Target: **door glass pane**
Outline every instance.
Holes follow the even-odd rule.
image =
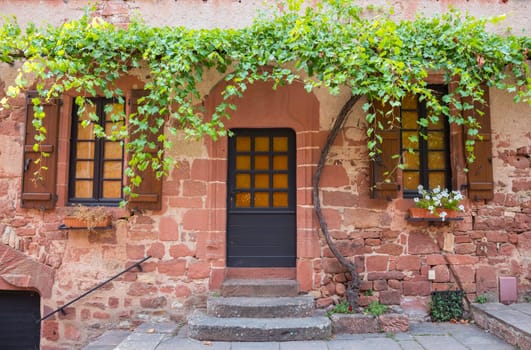
[[[444,132],[437,132],[433,131],[428,134],[428,141],[427,139],[429,149],[442,149],[445,147],[444,138]]]
[[[254,187],[257,188],[269,188],[269,175],[267,174],[256,174],[254,177],[254,182],[255,180]]]
[[[92,198],[93,190],[93,186],[92,181],[77,180],[76,182],[75,180],[75,193],[74,197],[79,198]]]
[[[414,149],[418,149],[419,148],[418,139],[418,133],[414,131],[406,131],[402,132],[402,146],[405,150],[410,148]],[[416,140],[412,141],[411,138],[415,138],[416,136]]]
[[[275,155],[273,158],[273,164],[274,170],[287,170],[288,168],[288,156],[286,155]]]
[[[91,161],[77,161],[76,164],[76,172],[75,177],[78,178],[93,178],[94,173],[94,169],[93,162]]]
[[[440,188],[445,188],[446,186],[446,178],[444,173],[442,172],[430,172],[429,175],[429,188],[433,189],[434,188],[438,186],[442,187]]]
[[[269,193],[267,192],[255,192],[254,197],[254,207],[269,207]]]
[[[238,207],[250,207],[250,199],[251,197],[249,192],[239,192],[238,194],[237,192],[235,197],[236,201],[235,206]]]
[[[245,188],[250,188],[251,186],[250,179],[250,175],[248,174],[236,174],[236,188],[240,189]]]
[[[121,159],[122,157],[122,147],[119,142],[106,142],[105,144],[104,157],[106,159]]]
[[[77,135],[77,139],[80,140],[92,140],[96,138],[93,134],[94,125],[92,124],[88,125],[84,128],[80,123],[78,126]]]
[[[286,137],[274,137],[273,140],[273,151],[278,152],[287,152],[288,150],[288,138]]]
[[[418,119],[418,114],[415,112],[411,112],[403,111],[402,114],[402,128],[407,129],[417,129],[418,127],[417,121]]]
[[[103,198],[110,199],[117,198],[121,198],[121,181],[104,181],[103,186]]]
[[[417,105],[417,99],[415,95],[413,94],[408,93],[403,99],[402,102],[402,108],[405,109],[415,109],[416,111]]]
[[[254,159],[255,159],[254,169],[257,170],[269,170],[269,156],[265,155],[256,155]]]
[[[288,207],[288,193],[286,192],[274,192],[273,195],[273,207]]]
[[[121,179],[122,171],[122,165],[121,161],[105,161],[103,167],[104,167],[103,176],[106,179]]]
[[[405,169],[420,169],[419,153],[417,152],[404,152],[403,155]]]
[[[420,183],[420,179],[419,172],[412,172],[408,171],[403,173],[403,180],[404,190],[417,190],[418,186]]]
[[[251,168],[250,160],[250,156],[238,155],[236,158],[236,170],[250,170]]]
[[[445,152],[443,151],[432,151],[428,153],[428,168],[431,169],[445,169]]]
[[[250,147],[251,143],[251,140],[249,136],[237,136],[236,141],[236,151],[239,152],[248,152],[252,149]]]
[[[273,177],[273,188],[277,189],[280,188],[288,188],[288,175],[286,174],[274,174]]]
[[[93,159],[94,157],[95,145],[93,142],[79,142],[77,143],[76,156],[77,158],[86,159]]]
[[[268,137],[256,137],[255,140],[255,151],[258,152],[265,152],[269,151],[269,142],[270,138]]]

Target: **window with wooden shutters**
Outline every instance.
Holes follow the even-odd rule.
[[[162,205],[162,180],[156,177],[156,173],[149,165],[145,170],[140,173],[142,180],[140,186],[134,186],[132,191],[136,194],[128,199],[128,206],[132,209],[139,209],[160,210]],[[146,145],[144,151],[151,154],[152,157],[156,157],[158,151],[164,146],[158,139],[157,135],[147,131],[143,137],[141,133],[136,132],[135,126],[129,124],[130,141],[134,141],[138,138],[145,137],[148,143],[154,143],[157,147],[151,148]],[[132,90],[128,96],[129,114],[137,114],[139,111],[139,99],[147,95],[149,92],[142,90]],[[149,116],[148,119],[149,126],[156,128],[156,120],[155,116]]]
[[[28,92],[26,100],[26,117],[24,150],[22,191],[21,200],[21,206],[25,208],[50,209],[54,207],[57,199],[56,191],[57,155],[58,126],[60,110],[60,100],[56,99],[48,101],[41,101],[41,105],[46,116],[42,120],[42,126],[47,130],[46,135],[46,140],[40,144],[40,149],[33,148],[36,142],[35,137],[37,133],[33,124],[35,110],[32,99],[38,97],[35,92]]]
[[[70,148],[69,203],[116,205],[122,200],[124,152],[122,142],[96,137],[94,132],[97,124],[109,134],[112,130],[120,127],[124,122],[124,106],[112,100],[103,98],[94,98],[91,104],[87,104],[84,110],[79,114],[77,107],[73,108]],[[91,114],[99,116],[99,121],[91,121]]]

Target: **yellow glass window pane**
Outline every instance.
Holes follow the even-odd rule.
[[[248,136],[236,136],[236,151],[239,152],[249,152],[251,149],[250,144],[251,146],[251,138]]]
[[[433,151],[428,153],[428,168],[431,169],[445,169],[445,164],[446,166],[445,159],[445,152],[437,152]]]
[[[256,137],[255,140],[255,150],[256,152],[269,151],[269,142],[270,138],[268,137]]]
[[[288,168],[288,159],[287,155],[277,155],[273,156],[273,166],[274,170],[287,170]]]
[[[105,144],[104,157],[106,159],[121,159],[122,157],[122,147],[119,142],[106,142]]]
[[[402,128],[407,129],[418,129],[418,125],[417,122],[418,118],[418,114],[415,112],[402,111]]]
[[[269,188],[269,175],[267,174],[255,174],[254,177],[254,187],[257,188]]]
[[[114,122],[116,123],[106,123],[105,126],[105,131],[107,134],[108,135],[112,134],[114,132],[118,132],[123,124],[124,123],[118,122]]]
[[[403,172],[403,182],[404,190],[417,190],[418,186],[420,183],[420,177],[419,172],[412,172],[406,171],[408,172]]]
[[[94,125],[90,124],[85,127],[84,127],[80,124],[78,124],[77,137],[78,140],[94,140],[95,138],[94,133],[93,135]]]
[[[76,164],[76,172],[75,177],[78,178],[93,178],[94,170],[94,166],[92,161],[77,161]]]
[[[120,119],[123,119],[124,115],[124,110],[123,105],[117,103],[113,103],[112,105],[111,103],[111,108],[106,114],[106,121],[110,121],[112,120],[116,121]]]
[[[245,188],[250,188],[251,186],[250,179],[250,175],[248,174],[236,174],[236,188],[240,189]]]
[[[79,181],[75,181],[75,193],[74,197],[79,198],[92,198],[93,190],[93,186],[92,181],[88,181],[78,180]]]
[[[402,145],[404,149],[410,149],[408,148],[414,149],[418,149],[419,146],[418,141],[419,135],[418,137],[418,132],[414,131],[406,131],[402,132]],[[411,140],[411,138],[416,138],[416,140]]]
[[[403,156],[405,169],[419,169],[420,167],[420,163],[419,156],[418,152],[404,152]]]
[[[416,111],[417,105],[417,97],[413,94],[408,93],[403,99],[402,102],[402,109],[415,109]]]
[[[430,173],[429,174],[429,187],[432,188],[439,186],[442,188],[446,188],[446,177],[444,172],[432,172]]]
[[[122,175],[122,162],[120,161],[105,161],[103,167],[103,177],[106,179],[121,179]]]
[[[240,193],[236,193],[235,200],[235,206],[240,208],[243,207],[250,207],[250,199],[251,197],[249,192],[238,192]]]
[[[439,130],[444,128],[444,121],[443,116],[438,116],[438,118],[436,122],[434,122],[435,117],[434,119],[431,115],[432,114],[428,114],[428,119],[429,123],[428,125],[428,129],[439,129]]]
[[[267,155],[255,155],[254,160],[255,160],[254,169],[257,170],[269,170],[269,156]]]
[[[117,181],[104,181],[103,184],[103,195],[102,193],[103,198],[109,199],[114,198],[121,198],[121,182]]]
[[[254,197],[254,207],[269,207],[269,193],[267,192],[255,192]]]
[[[288,207],[288,193],[286,192],[277,192],[273,193],[273,207]]]
[[[93,142],[78,142],[76,146],[77,146],[76,153],[76,158],[81,159],[94,159],[95,146]]]
[[[287,152],[288,150],[288,137],[274,137],[273,140],[273,151],[278,152]]]
[[[428,141],[427,139],[429,149],[442,149],[445,147],[444,136],[444,132],[430,132],[428,135]]]
[[[250,170],[251,168],[250,156],[238,155],[236,158],[236,170]]]
[[[273,177],[273,188],[277,189],[282,188],[288,188],[288,175],[286,174],[274,174]]]

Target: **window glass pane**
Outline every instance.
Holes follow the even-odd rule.
[[[112,108],[107,112],[106,113],[106,121],[117,121],[123,119],[124,115],[124,110],[123,105],[116,103],[111,103],[113,104],[108,104],[104,107],[107,108]]]
[[[76,146],[77,147],[76,152],[76,157],[79,159],[94,159],[95,145],[93,142],[78,142]]]
[[[89,126],[84,127],[80,124],[78,124],[77,137],[78,140],[94,140],[95,136],[93,134],[94,126],[93,124],[87,125]]]
[[[236,174],[236,188],[240,189],[245,188],[249,188],[251,187],[250,180],[250,175],[248,174]]]
[[[122,171],[122,162],[120,161],[105,161],[103,167],[103,178],[108,179],[121,179]]]
[[[275,189],[282,188],[288,188],[288,175],[286,174],[274,174],[273,177],[273,188],[277,188]]]
[[[428,153],[428,168],[431,169],[445,169],[446,162],[445,161],[445,152],[443,151],[432,151]]]
[[[417,108],[417,99],[415,95],[410,93],[409,93],[403,98],[402,103],[402,109],[412,109],[416,110]]]
[[[256,137],[255,140],[255,150],[256,152],[269,151],[269,142],[270,138],[266,136],[267,137]]]
[[[419,154],[418,152],[404,152],[403,155],[403,162],[406,170],[407,169],[419,169],[420,167]]]
[[[239,192],[238,194],[237,192],[235,197],[236,201],[235,206],[238,207],[250,207],[250,199],[251,197],[249,192]]]
[[[278,152],[287,152],[288,150],[288,138],[286,137],[274,137],[273,140],[273,151]]]
[[[255,159],[254,169],[257,170],[269,170],[269,156],[267,155],[257,155],[253,158]]]
[[[408,171],[403,173],[403,180],[404,190],[417,190],[418,186],[420,183],[420,179],[419,172],[412,172]]]
[[[438,118],[437,122],[434,123],[432,118],[430,116],[432,115],[429,115],[428,118],[429,122],[428,127],[429,130],[435,129],[440,130],[444,128],[444,120],[443,116],[438,116]]]
[[[407,129],[418,129],[418,126],[417,122],[418,118],[418,114],[415,112],[411,112],[403,111],[402,114],[402,128]]]
[[[254,197],[254,207],[269,207],[269,193],[267,192],[255,192]]]
[[[445,173],[441,172],[430,172],[429,175],[429,188],[433,189],[434,188],[438,186],[442,187],[440,188],[445,188],[446,186],[446,178]]]
[[[288,193],[286,192],[274,192],[273,195],[273,207],[288,207]]]
[[[75,192],[74,197],[79,198],[92,198],[93,192],[93,186],[92,181],[78,180],[79,181],[75,181]]]
[[[250,156],[238,155],[236,158],[236,170],[249,170],[251,169],[250,162]]]
[[[428,141],[427,139],[429,149],[444,149],[445,147],[444,136],[444,132],[437,132],[433,131],[428,134]]]
[[[249,136],[237,136],[236,141],[236,151],[241,152],[248,152],[252,149],[250,147],[251,141]]]
[[[275,155],[273,158],[273,162],[274,170],[287,170],[288,168],[288,156],[286,155]]]
[[[121,159],[122,157],[122,147],[119,142],[106,142],[105,144],[104,157],[106,159]]]
[[[118,132],[123,124],[124,123],[119,122],[115,122],[115,123],[110,122],[105,124],[105,131],[107,134],[111,134],[114,132]]]
[[[103,198],[110,199],[111,199],[121,198],[121,181],[104,181],[103,184]]]
[[[418,149],[419,148],[418,139],[419,137],[417,132],[415,131],[406,131],[402,132],[402,146],[405,150],[410,148],[414,149]],[[413,137],[417,137],[415,141],[412,141],[409,139]]]
[[[269,188],[269,175],[267,174],[255,174],[254,179],[254,187],[257,188]]]
[[[76,170],[75,177],[78,178],[93,178],[94,176],[94,163],[91,161],[77,161],[76,164]]]

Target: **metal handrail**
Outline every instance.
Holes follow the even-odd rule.
[[[39,323],[44,320],[58,312],[60,312],[64,315],[66,315],[65,308],[96,290],[125,273],[136,267],[142,272],[141,264],[147,260],[151,258],[150,255],[135,263],[112,277],[100,283],[94,287],[72,300],[41,318],[35,322]]]

